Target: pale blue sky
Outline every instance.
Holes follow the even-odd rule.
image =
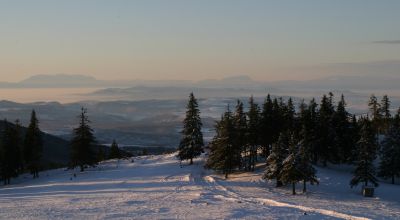
[[[362,67],[377,62],[400,62],[400,1],[396,0],[243,0],[144,0],[140,1],[128,0],[67,0],[63,1],[51,0],[46,1],[36,0],[0,1],[0,81],[16,81],[34,74],[50,74],[63,73],[91,75],[101,79],[203,79],[245,74],[257,79],[266,80],[314,78],[331,74],[360,74],[354,68],[349,70],[343,69],[341,64],[346,63]],[[384,73],[386,65],[381,65]]]

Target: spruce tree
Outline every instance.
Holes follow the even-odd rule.
[[[381,107],[379,103],[378,102],[377,97],[373,94],[372,94],[368,103],[369,110],[370,114],[372,117],[372,125],[374,130],[375,128],[375,133],[380,133],[381,122],[382,118],[381,111]]]
[[[110,148],[109,159],[120,159],[121,157],[121,153],[117,143],[116,140],[113,140],[113,142]]]
[[[390,108],[391,103],[388,96],[386,95],[384,95],[381,101],[379,112],[380,110],[381,120],[381,129],[383,133],[386,133],[388,131],[390,124],[391,115]]]
[[[286,132],[282,132],[276,144],[273,144],[271,153],[267,159],[267,166],[265,172],[263,176],[264,179],[270,179],[268,180],[275,179],[276,181],[276,186],[279,187],[283,185],[280,174],[282,169],[283,163],[288,154],[289,142],[289,138]]]
[[[288,184],[292,184],[292,194],[295,195],[296,193],[296,183],[302,180],[304,180],[304,175],[303,170],[301,170],[301,159],[298,153],[298,147],[293,143],[289,143],[291,144],[289,152],[289,154],[286,158],[282,163],[282,169],[280,173],[280,179],[283,183]]]
[[[398,112],[395,117],[383,141],[382,145],[380,162],[378,175],[386,179],[389,178],[391,179],[391,183],[394,184],[395,182],[395,176],[400,177],[400,118],[400,113]]]
[[[71,141],[71,164],[72,168],[79,166],[82,173],[84,170],[85,166],[93,166],[96,164],[97,158],[96,152],[94,148],[96,143],[93,131],[89,124],[90,122],[87,115],[87,110],[83,107],[79,116],[79,126],[73,130],[73,137]]]
[[[358,155],[356,164],[356,168],[353,174],[353,177],[350,182],[351,187],[357,186],[359,183],[363,182],[364,186],[368,186],[369,182],[373,184],[374,186],[378,186],[377,180],[375,176],[375,169],[373,163],[376,157],[377,145],[376,137],[371,123],[368,118],[364,118],[366,119],[362,119],[362,126],[360,132],[360,139],[357,144],[358,150]]]
[[[229,109],[224,114],[221,119],[216,126],[216,135],[213,139],[210,145],[210,152],[209,157],[207,161],[207,167],[217,170],[222,171],[226,179],[228,176],[237,167],[240,162],[238,155],[241,152],[236,149],[235,144],[235,138],[234,123],[233,119],[232,114]]]
[[[249,156],[248,159],[248,170],[254,171],[257,159],[257,152],[260,141],[259,137],[260,119],[260,111],[258,106],[254,101],[254,99],[252,95],[249,100],[249,110],[247,114],[248,121],[247,130],[247,140]]]
[[[352,154],[354,147],[352,141],[351,130],[351,125],[349,119],[349,114],[346,109],[346,102],[342,93],[341,99],[337,105],[337,109],[333,117],[333,124],[335,132],[334,143],[334,149],[337,154],[335,158],[330,159],[336,162],[341,163],[345,163],[351,161]]]
[[[180,160],[190,160],[190,164],[193,164],[193,159],[200,156],[203,151],[203,135],[201,131],[202,124],[200,116],[200,112],[198,108],[198,104],[195,96],[191,92],[187,106],[186,116],[183,123],[182,138],[179,145],[178,151],[178,156]]]
[[[42,155],[43,147],[42,133],[39,127],[39,122],[36,116],[36,112],[32,109],[30,123],[27,129],[27,131],[25,135],[24,148],[24,157],[27,168],[28,168],[33,176],[33,178],[37,178],[39,177],[39,173]]]
[[[315,103],[312,99],[308,108],[303,104],[300,108],[300,119],[302,126],[300,133],[299,152],[298,151],[299,161],[299,166],[302,173],[303,187],[303,191],[305,194],[306,190],[306,183],[310,182],[311,184],[318,183],[318,181],[315,176],[316,172],[312,165],[312,152],[315,147],[317,143],[317,138],[315,132],[315,119],[313,119],[315,112]]]
[[[233,117],[233,121],[235,134],[234,140],[235,139],[234,143],[235,147],[235,151],[239,151],[235,154],[237,154],[239,163],[238,166],[239,169],[242,169],[244,164],[242,158],[242,153],[246,153],[245,152],[247,141],[246,142],[247,123],[246,114],[244,111],[242,102],[238,100],[237,103]]]
[[[325,167],[328,161],[335,162],[338,157],[338,153],[336,150],[334,143],[335,132],[334,127],[332,123],[333,119],[333,116],[335,112],[333,104],[333,96],[331,92],[329,96],[323,95],[321,102],[319,113],[317,129],[318,133],[319,141],[318,147],[316,152],[317,156],[317,160],[320,160]]]
[[[11,178],[18,176],[21,166],[21,161],[20,144],[21,142],[19,132],[16,126],[9,123],[5,120],[4,122],[5,126],[2,137],[2,140],[0,154],[1,168],[2,168],[1,172],[3,181],[4,181],[4,185],[10,184]]]
[[[273,110],[273,103],[271,99],[270,94],[268,94],[263,106],[261,114],[260,125],[260,142],[262,146],[263,154],[265,158],[268,158],[273,140],[274,127]]]

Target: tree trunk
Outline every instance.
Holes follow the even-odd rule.
[[[83,172],[84,170],[84,168],[82,164],[80,167],[80,172]]]
[[[278,180],[277,179],[276,186],[277,187],[282,187],[283,185],[282,181]]]
[[[306,193],[307,189],[306,188],[306,180],[303,180],[303,193]]]
[[[228,172],[226,172],[225,175],[225,179],[228,179]]]
[[[193,163],[193,158],[190,158],[190,165],[194,164]]]
[[[295,184],[293,181],[292,186],[292,194],[295,195],[296,195],[296,191]]]

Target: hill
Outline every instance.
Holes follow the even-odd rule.
[[[118,161],[114,160],[103,162],[99,167],[89,169],[82,173],[76,171],[60,169],[44,172],[41,178],[33,180],[22,177],[13,181],[14,185],[0,188],[0,218],[9,219],[152,219],[313,219],[397,219],[400,214],[400,186],[394,186],[383,183],[376,189],[376,198],[365,198],[360,195],[360,189],[351,189],[348,184],[351,177],[350,172],[317,167],[320,186],[309,186],[309,193],[292,196],[289,188],[276,189],[273,182],[267,182],[261,179],[263,168],[261,167],[254,173],[238,173],[225,180],[221,176],[203,168],[205,157],[197,159],[193,166],[180,165],[174,153],[169,155],[135,157],[131,160]]]
[[[69,142],[65,140],[55,136],[45,133],[43,133],[43,164],[44,168],[47,168],[64,166],[68,163],[69,159]],[[0,121],[0,130],[1,134],[4,129],[5,123],[4,121]],[[22,135],[25,135],[26,129],[24,126],[22,129]],[[11,126],[15,126],[13,125],[10,123]]]

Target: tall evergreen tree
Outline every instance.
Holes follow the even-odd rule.
[[[338,159],[338,154],[335,148],[334,143],[335,132],[332,124],[334,112],[335,112],[333,104],[333,96],[331,92],[329,96],[323,95],[321,102],[319,113],[317,128],[318,133],[317,135],[319,138],[319,142],[318,147],[316,153],[318,155],[316,159],[321,161],[325,167],[328,161],[334,162],[337,157]]]
[[[378,176],[385,178],[390,178],[393,185],[395,182],[395,176],[400,177],[400,119],[400,112],[398,112],[395,117],[391,126],[388,132],[383,141],[381,152],[381,158],[379,166],[379,171]]]
[[[292,184],[292,194],[295,195],[296,193],[296,183],[304,179],[304,174],[302,169],[301,171],[301,159],[298,153],[298,147],[293,143],[291,143],[289,154],[283,162],[282,165],[282,169],[280,173],[280,179],[283,183],[288,184]]]
[[[39,173],[42,155],[43,147],[42,133],[39,127],[39,122],[36,116],[36,111],[32,110],[30,122],[25,136],[24,147],[24,157],[27,167],[30,171],[33,176],[33,178],[37,178],[39,177]]]
[[[254,101],[254,99],[252,95],[249,100],[249,110],[247,114],[248,121],[247,129],[248,127],[247,134],[248,150],[249,154],[248,161],[248,170],[254,171],[256,162],[257,160],[257,152],[260,141],[259,133],[260,123],[260,111],[258,106]]]
[[[372,125],[375,131],[375,133],[379,133],[381,129],[381,122],[382,118],[381,111],[381,107],[376,96],[373,94],[372,94],[368,103],[369,110],[370,114],[372,117]]]
[[[341,99],[338,104],[337,109],[333,117],[333,124],[335,132],[334,143],[334,148],[337,153],[336,158],[331,158],[334,162],[343,163],[351,161],[352,154],[354,147],[352,141],[351,130],[350,132],[351,126],[349,116],[350,116],[346,109],[346,104],[343,93]]]
[[[366,119],[362,119],[362,126],[360,132],[360,139],[358,142],[358,156],[355,170],[353,174],[353,178],[352,178],[350,183],[351,187],[357,186],[362,181],[366,187],[370,181],[374,186],[378,186],[377,180],[375,176],[375,169],[373,163],[376,157],[377,145],[376,137],[371,123],[368,118],[364,118]]]
[[[95,139],[92,128],[89,126],[90,122],[87,115],[87,110],[83,107],[79,116],[79,126],[73,130],[73,137],[71,143],[71,164],[72,168],[79,166],[82,173],[84,170],[85,166],[94,166],[97,161],[97,157],[95,149],[96,140]]]
[[[187,106],[186,117],[183,123],[184,123],[182,132],[182,138],[178,150],[179,151],[178,156],[181,160],[190,160],[190,164],[193,164],[193,159],[201,155],[203,151],[203,135],[201,131],[202,124],[200,116],[200,112],[198,108],[198,104],[195,96],[191,92]]]
[[[289,142],[289,138],[286,132],[282,132],[280,136],[278,142],[275,144],[273,144],[271,153],[267,159],[267,166],[265,172],[263,176],[264,179],[275,179],[276,181],[276,186],[279,187],[283,185],[280,174],[281,174],[283,163],[288,154]]]
[[[109,157],[107,158],[112,159],[120,159],[121,157],[121,153],[118,145],[115,139],[114,139],[110,149]]]
[[[318,181],[315,176],[316,172],[311,163],[312,161],[312,152],[315,148],[317,143],[317,139],[316,135],[315,130],[316,119],[314,119],[315,115],[315,103],[312,99],[308,108],[305,104],[302,104],[300,108],[300,119],[302,127],[300,134],[299,150],[298,154],[299,160],[299,166],[302,173],[303,187],[303,191],[305,194],[306,190],[306,183],[310,182],[311,184],[318,183]]]
[[[10,178],[17,177],[20,170],[21,164],[21,160],[20,158],[21,154],[19,150],[20,148],[20,137],[18,131],[15,126],[5,121],[5,127],[3,132],[2,139],[0,154],[1,168],[2,168],[0,172],[2,174],[2,178],[4,182],[4,185],[10,184]]]
[[[266,158],[268,157],[270,152],[271,146],[274,140],[273,141],[274,125],[273,102],[270,96],[270,94],[268,94],[263,106],[261,114],[260,125],[260,144],[261,142],[264,157]]]
[[[381,101],[380,107],[379,111],[382,118],[381,125],[381,129],[383,133],[386,133],[388,130],[390,126],[390,122],[391,116],[390,107],[391,103],[388,96],[386,95],[384,95]]]
[[[235,142],[235,134],[234,123],[232,115],[228,106],[228,111],[224,113],[221,119],[216,126],[216,135],[212,141],[210,145],[210,152],[209,157],[207,161],[207,167],[217,170],[221,171],[225,174],[225,178],[228,178],[228,175],[240,164],[240,160],[238,154],[241,152],[236,149]]]
[[[238,165],[239,169],[242,169],[244,164],[242,158],[242,154],[244,154],[245,153],[247,141],[246,142],[247,123],[246,114],[244,111],[242,102],[238,100],[237,103],[233,117],[233,121],[235,134],[234,139],[235,139],[234,143],[235,147],[235,151],[239,151],[235,154],[237,154],[239,163]]]

